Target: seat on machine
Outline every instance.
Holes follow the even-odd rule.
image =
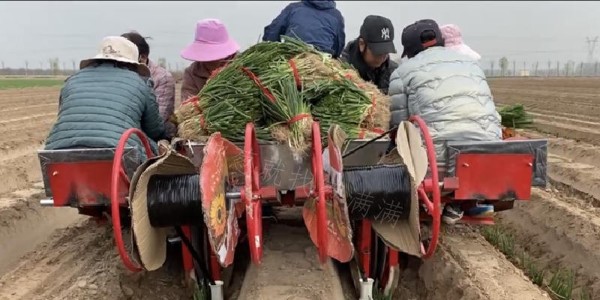
[[[447,167],[443,174],[454,181],[454,200],[498,200],[502,201],[519,200],[529,200],[532,186],[545,187],[547,180],[546,174],[547,156],[547,140],[512,140],[510,141],[472,142],[448,142],[447,147]]]
[[[536,186],[545,187],[547,182],[547,173],[546,169],[547,163],[547,140],[531,139],[527,140],[493,141],[486,142],[476,141],[447,142],[447,157],[448,155],[446,174],[448,176],[455,176],[457,159],[460,154],[529,154],[533,155],[533,163],[532,186]]]
[[[115,148],[86,148],[84,149],[38,150],[38,156],[41,167],[46,196],[52,198],[53,206],[70,206],[75,207],[109,205],[113,160],[115,152]],[[129,147],[124,150],[123,161],[123,172],[127,175],[123,178],[131,178],[142,161],[139,151],[135,148]],[[121,182],[126,188],[121,190],[128,190],[128,182]]]

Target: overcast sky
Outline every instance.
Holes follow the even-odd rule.
[[[241,1],[219,2],[210,1],[178,2],[129,2],[125,1],[113,2],[18,2],[0,1],[0,59],[8,67],[23,67],[28,60],[30,67],[39,67],[41,62],[48,68],[48,58],[57,57],[71,69],[72,62],[95,55],[100,41],[104,36],[120,34],[133,29],[153,38],[150,42],[152,58],[165,57],[174,70],[177,63],[180,68],[190,64],[179,57],[180,50],[193,40],[195,21],[205,18],[220,18],[228,27],[230,33],[244,48],[256,42],[263,29],[290,1]],[[419,19],[434,18],[439,24],[454,23],[461,26],[466,43],[481,54],[484,66],[504,56],[517,61],[540,62],[540,68],[547,65],[548,60],[565,62],[570,59],[577,62],[586,61],[588,56],[586,37],[600,36],[600,2],[524,2],[454,2],[450,1],[432,2],[338,1],[337,6],[345,18],[347,42],[356,37],[363,18],[371,13],[391,18],[396,30],[395,41],[399,52],[402,48],[399,38],[403,27]],[[600,41],[595,56],[596,61],[600,56]]]

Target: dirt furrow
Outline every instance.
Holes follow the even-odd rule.
[[[560,137],[570,139],[574,141],[581,141],[597,145],[600,145],[600,131],[598,128],[590,127],[591,126],[584,127],[573,125],[565,124],[558,122],[548,121],[541,119],[537,119],[534,124],[534,128],[539,131],[544,133],[548,133]]]
[[[571,120],[576,119],[576,120],[592,122],[600,122],[600,115],[589,116],[585,115],[571,113],[565,112],[560,112],[549,110],[543,109],[543,108],[527,106],[526,108],[528,112],[533,113],[537,113],[543,115],[547,117],[559,116]]]
[[[36,115],[42,114],[46,114],[50,112],[55,112],[57,109],[57,105],[53,103],[47,104],[40,104],[19,106],[8,109],[3,109],[5,110],[0,111],[0,120],[12,119],[16,117]]]
[[[418,299],[491,299],[497,300],[512,299],[550,299],[547,294],[531,283],[527,277],[492,246],[478,233],[469,227],[457,226],[453,228],[448,228],[442,235],[442,241],[434,257],[423,262],[418,272],[419,280],[413,289],[419,292]],[[409,275],[403,275],[402,281]]]
[[[579,118],[568,117],[564,116],[548,114],[543,114],[532,111],[528,113],[534,117],[534,121],[543,120],[547,122],[554,122],[569,125],[581,127],[586,128],[600,128],[600,122],[596,122],[599,120],[583,120]]]
[[[559,156],[590,165],[595,166],[600,168],[600,147],[598,146],[581,142],[575,142],[572,140],[551,136],[543,133],[527,130],[522,133],[525,137],[536,139],[544,139],[548,140],[549,152],[553,155]]]
[[[269,299],[300,299],[345,300],[344,293],[333,265],[329,262],[322,267],[318,261],[318,255],[305,227],[294,227],[282,225],[272,225],[265,234],[265,244],[263,261],[260,266],[251,265],[245,276],[245,280],[238,299],[271,300]]]
[[[40,243],[44,242],[54,231],[72,224],[77,220],[81,218],[74,209],[44,209],[39,205],[38,200],[44,198],[44,191],[41,182],[28,189],[17,191],[0,198],[0,241],[0,253],[2,253],[0,264],[0,275],[11,267],[24,254],[32,250]]]
[[[559,269],[572,270],[576,272],[576,294],[580,294],[583,288],[587,295],[600,296],[600,241],[598,237],[600,233],[600,209],[593,207],[579,199],[535,189],[530,202],[518,202],[513,210],[505,212],[499,214],[498,223],[509,230],[516,239],[517,244],[526,250],[529,255],[534,257],[534,261],[539,267],[555,272]],[[588,299],[597,299],[593,297]]]
[[[35,148],[27,148],[32,152],[22,155],[0,161],[0,178],[2,178],[2,185],[0,185],[0,194],[2,194],[20,189],[26,188],[36,182],[41,181],[41,169],[39,160],[35,152]]]
[[[99,299],[113,300],[118,299],[154,299],[158,300],[183,299],[190,299],[191,291],[181,284],[181,270],[169,269],[165,267],[153,272],[147,273],[132,274],[123,268],[113,242],[112,230],[109,224],[99,225],[89,219],[75,222],[70,228],[57,230],[42,244],[33,251],[23,256],[19,263],[8,273],[0,274],[0,300]],[[130,236],[124,231],[124,238]]]
[[[14,126],[13,128],[4,130],[4,134],[0,135],[0,153],[6,154],[6,152],[13,152],[17,151],[21,148],[33,146],[40,146],[45,140],[51,127],[55,123],[55,118],[51,117],[45,119],[39,120],[36,122],[21,124],[21,126]]]
[[[574,114],[585,116],[589,118],[598,118],[600,111],[600,106],[582,106],[576,103],[571,104],[559,103],[542,99],[537,100],[535,99],[525,97],[516,99],[504,98],[501,96],[494,94],[494,98],[497,103],[504,104],[522,104],[529,110],[534,111],[538,109],[543,109],[549,111],[564,112],[568,112]],[[548,115],[553,116],[555,113],[548,113]]]

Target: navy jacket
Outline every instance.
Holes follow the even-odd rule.
[[[281,41],[281,35],[293,37],[301,40],[316,47],[318,50],[329,53],[335,58],[340,56],[345,45],[344,19],[340,11],[336,9],[336,3],[332,0],[323,1],[307,0],[289,4],[264,30],[263,41]]]
[[[159,114],[158,106],[151,85],[143,80],[138,74],[132,71],[115,67],[110,63],[105,63],[95,67],[91,66],[81,70],[69,78],[62,89],[59,101],[59,109],[57,121],[52,128],[46,141],[45,149],[50,150],[72,148],[114,148],[125,131],[131,128],[139,128],[149,137],[152,148],[155,152],[157,148],[155,141],[166,137],[163,121]],[[143,152],[141,141],[134,135],[128,142],[128,146],[137,147]]]

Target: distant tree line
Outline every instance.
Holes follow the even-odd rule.
[[[498,76],[502,77],[507,76],[543,76],[547,77],[552,76],[567,76],[571,77],[578,76],[586,77],[595,76],[600,76],[600,62],[593,62],[589,63],[581,62],[578,63],[572,60],[566,62],[554,61],[548,61],[544,63],[536,62],[524,62],[510,61],[507,57],[503,57],[496,61],[490,61],[489,65],[485,66],[485,62],[481,62],[483,68],[487,76]]]
[[[24,67],[16,68],[6,68],[4,61],[0,61],[0,75],[5,76],[70,76],[79,70],[79,65],[74,60],[69,63],[65,61],[61,61],[57,58],[49,58],[47,63],[41,62],[38,64],[34,65],[27,61],[24,62]],[[156,63],[171,72],[178,82],[181,81],[182,75],[183,72],[179,70],[179,64],[176,65],[176,69],[172,68],[171,64],[169,64],[165,58],[159,58]]]

